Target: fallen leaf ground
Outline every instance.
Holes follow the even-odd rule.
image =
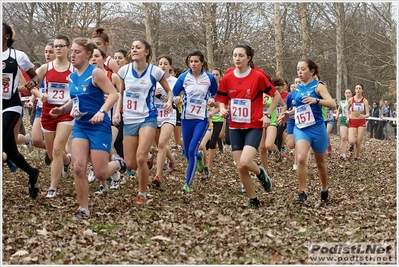
[[[256,210],[242,208],[248,204],[247,194],[238,192],[239,182],[238,174],[229,151],[217,157],[212,171],[212,178],[206,183],[199,183],[199,173],[195,179],[192,192],[184,196],[180,191],[185,179],[186,161],[180,157],[180,152],[172,148],[179,156],[175,171],[169,174],[165,171],[161,187],[149,186],[149,206],[139,210],[135,205],[135,197],[138,189],[136,177],[128,177],[127,182],[118,189],[99,196],[93,193],[100,187],[98,182],[91,183],[89,201],[91,216],[87,221],[77,222],[70,220],[78,207],[73,182],[73,175],[66,179],[61,179],[56,199],[45,199],[50,182],[50,168],[44,164],[44,153],[36,150],[29,154],[21,147],[28,161],[39,167],[41,172],[38,184],[41,191],[37,199],[33,200],[28,196],[27,177],[21,170],[13,173],[3,164],[2,264],[156,264],[309,264],[308,251],[310,243],[333,242],[396,242],[397,230],[397,159],[396,142],[371,139],[364,139],[361,160],[355,163],[351,160],[344,162],[339,159],[339,135],[332,135],[333,157],[327,160],[331,203],[326,206],[320,204],[320,185],[315,164],[310,160],[308,180],[308,199],[304,205],[295,204],[298,186],[296,176],[292,169],[293,158],[289,154],[280,164],[269,158],[270,175],[273,181],[273,191],[267,194],[254,176],[255,185],[262,207]],[[255,160],[260,163],[258,155]],[[155,174],[152,168],[151,177]]]

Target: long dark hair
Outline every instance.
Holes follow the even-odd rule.
[[[12,28],[7,24],[3,22],[3,26],[4,34],[9,34],[10,36],[10,38],[6,40],[7,44],[7,47],[10,48],[11,48],[13,44],[16,41],[12,38],[14,37],[14,32]]]
[[[249,45],[245,44],[237,44],[233,49],[234,52],[234,49],[239,48],[243,48],[246,52],[247,56],[250,56],[251,58],[248,63],[248,64],[251,68],[255,68],[255,66],[253,62],[254,52],[254,51]]]
[[[205,60],[204,54],[200,51],[196,50],[196,51],[191,52],[186,58],[185,62],[188,68],[190,68],[190,66],[189,61],[192,56],[197,56],[199,57],[201,62],[204,63],[202,67],[205,71],[208,71],[208,65],[206,61]]]

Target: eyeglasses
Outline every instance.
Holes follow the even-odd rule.
[[[63,48],[67,46],[66,44],[62,44],[58,45],[54,45],[54,47],[55,49],[59,48]]]

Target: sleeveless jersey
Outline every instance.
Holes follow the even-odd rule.
[[[118,74],[124,81],[125,86],[123,100],[123,119],[125,124],[141,123],[152,119],[156,119],[157,115],[157,111],[154,102],[156,86],[156,83],[162,79],[165,75],[164,71],[150,63],[147,66],[144,72],[139,76],[133,67],[134,62],[124,66],[119,70]]]
[[[88,126],[93,125],[89,120],[99,111],[104,103],[104,92],[98,87],[93,84],[92,79],[92,75],[93,71],[96,67],[93,65],[89,64],[85,71],[79,76],[76,71],[69,75],[69,88],[71,88],[71,92],[70,95],[74,104],[71,113],[75,119],[75,124],[87,125]],[[95,126],[107,128],[111,127],[111,123],[110,118],[107,113],[104,116],[104,120],[99,124]]]
[[[2,76],[7,76],[11,79],[8,84],[2,86],[2,110],[5,111],[5,110],[14,111],[20,113],[22,112],[22,105],[18,91],[18,85],[19,77],[20,73],[19,68],[26,71],[34,67],[34,66],[30,61],[26,54],[20,51],[10,48],[3,52],[2,53]]]
[[[47,116],[52,108],[60,106],[66,103],[70,97],[70,91],[68,81],[68,77],[74,70],[73,64],[69,63],[69,68],[65,71],[59,72],[55,69],[52,60],[52,62],[47,63],[47,70],[45,76],[45,91],[48,95],[47,101],[43,103],[43,107],[42,114]]]
[[[359,101],[358,102],[356,101],[354,95],[352,98],[352,101],[350,109],[352,112],[359,113],[363,113],[365,109],[364,104],[364,97]]]
[[[302,97],[307,96],[315,98],[321,98],[316,92],[317,87],[319,83],[318,79],[314,79],[314,80],[306,85],[302,83],[297,86],[295,98],[296,107],[295,120],[296,126],[298,126],[298,123],[308,123],[313,120],[314,120],[314,124],[319,124],[324,123],[324,120],[322,112],[322,106],[318,104],[306,104],[302,102]],[[310,105],[310,110],[309,108]],[[312,118],[313,115],[313,119]]]

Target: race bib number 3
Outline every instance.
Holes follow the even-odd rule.
[[[304,105],[297,107],[295,111],[295,122],[297,127],[300,128],[304,128],[315,124],[315,121],[313,113],[311,109],[310,105]]]
[[[232,99],[231,104],[231,117],[233,122],[242,123],[250,123],[251,121],[251,101],[248,99]]]
[[[48,103],[50,104],[61,105],[65,103],[69,97],[69,85],[66,83],[61,83],[49,82],[48,85],[48,96],[49,94]]]
[[[353,112],[360,113],[364,111],[364,104],[362,103],[353,103]]]
[[[80,98],[76,97],[72,99],[73,103],[73,106],[71,111],[70,114],[73,117],[77,120],[78,120],[83,117],[83,116],[87,114],[87,112],[83,112],[83,114],[80,110],[79,103],[79,99]]]

